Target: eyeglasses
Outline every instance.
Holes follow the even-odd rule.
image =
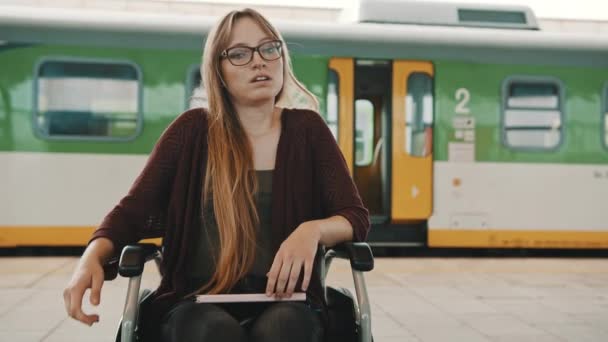
[[[279,40],[274,40],[272,41],[268,41],[261,44],[256,47],[240,46],[230,48],[225,50],[220,54],[221,58],[227,58],[230,62],[232,64],[236,66],[244,66],[252,61],[254,52],[257,51],[262,58],[267,61],[271,61],[279,59],[282,55],[282,42]]]

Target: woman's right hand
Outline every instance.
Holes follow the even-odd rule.
[[[90,326],[99,321],[99,316],[95,314],[91,315],[86,315],[82,310],[82,301],[86,290],[91,288],[90,299],[91,304],[96,305],[100,304],[100,298],[101,290],[104,280],[103,263],[113,255],[114,247],[112,241],[107,238],[100,237],[92,241],[87,247],[77,266],[71,279],[63,293],[65,307],[69,316],[81,322]]]
[[[87,315],[82,310],[82,301],[86,290],[91,288],[90,299],[91,305],[99,305],[101,290],[104,280],[104,273],[102,264],[99,259],[89,256],[83,256],[77,266],[71,279],[63,293],[64,301],[66,310],[69,316],[81,322],[90,326],[99,321],[99,315],[95,314]]]

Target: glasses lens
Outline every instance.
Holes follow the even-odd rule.
[[[264,59],[271,60],[278,59],[281,55],[281,43],[277,41],[272,41],[274,42],[263,43],[265,44],[260,45],[259,49],[260,53]]]
[[[237,48],[233,48],[226,52],[229,59],[233,64],[238,65],[242,65],[246,64],[250,61],[251,57],[252,51],[246,48],[242,48],[238,47]]]

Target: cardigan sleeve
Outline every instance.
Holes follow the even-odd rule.
[[[333,135],[319,114],[312,113],[311,137],[313,149],[313,156],[316,182],[320,183],[322,203],[325,213],[328,217],[338,215],[342,216],[349,221],[353,229],[354,241],[365,241],[370,228],[369,211],[363,204],[355,184],[350,174],[344,157],[339,148]]]
[[[143,169],[132,185],[128,192],[110,212],[106,215],[101,224],[93,234],[89,243],[100,237],[108,238],[113,242],[115,252],[119,253],[123,246],[134,243],[144,238],[161,236],[165,229],[166,215],[171,188],[174,180],[180,148],[184,139],[184,130],[188,123],[188,118],[192,115],[182,114],[169,125],[155,145]]]

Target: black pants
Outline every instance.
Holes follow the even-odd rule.
[[[246,341],[261,342],[285,341],[294,342],[322,342],[324,330],[322,322],[318,313],[303,302],[242,303],[224,304],[197,303],[193,301],[182,301],[166,314],[161,325],[161,338],[163,342],[242,342]]]

